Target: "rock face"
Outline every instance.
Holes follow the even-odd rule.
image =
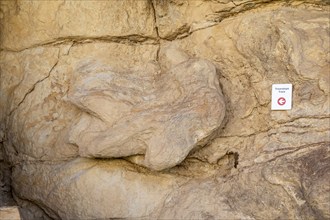
[[[79,153],[80,157],[104,158],[123,157],[145,154],[145,158],[142,164],[152,169],[159,170],[172,167],[183,161],[191,150],[197,146],[203,146],[211,135],[219,128],[224,117],[225,107],[215,68],[211,63],[201,60],[187,60],[175,66],[166,73],[156,74],[145,69],[140,72],[122,73],[113,72],[109,67],[98,64],[82,65],[73,76],[75,82],[71,84],[68,97],[71,102],[85,112],[73,126],[69,136],[70,142],[79,146]]]
[[[19,211],[17,207],[2,207],[4,208],[0,208],[0,218],[3,219],[19,220],[21,219],[20,216]]]
[[[0,1],[0,147],[4,151],[0,158],[11,166],[12,192],[24,219],[96,219],[119,218],[186,219],[330,219],[330,143],[329,112],[330,70],[329,1],[224,1],[190,1],[186,0],[164,1],[123,1],[87,1]],[[271,111],[271,86],[278,83],[293,83],[293,109],[286,111]],[[80,16],[72,17],[73,11]]]

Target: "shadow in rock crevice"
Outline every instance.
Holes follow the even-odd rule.
[[[3,151],[3,145],[1,141],[0,143],[0,207],[5,206],[15,206],[16,204],[12,196],[11,183],[11,167],[9,163],[5,160],[5,155]]]

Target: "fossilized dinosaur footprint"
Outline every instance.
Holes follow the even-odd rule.
[[[70,141],[79,146],[79,152],[81,157],[107,158],[124,157],[135,155],[144,155],[142,165],[155,170],[161,170],[172,167],[183,161],[192,149],[198,146],[202,146],[215,132],[219,128],[224,117],[225,105],[214,65],[206,60],[198,59],[183,59],[181,63],[171,59],[169,65],[174,65],[161,74],[156,74],[149,68],[140,71],[121,73],[112,71],[110,67],[104,66],[94,62],[82,67],[76,71],[75,80],[72,84],[69,93],[69,100],[84,112],[79,119],[73,126],[70,135]],[[169,51],[173,53],[173,48]]]

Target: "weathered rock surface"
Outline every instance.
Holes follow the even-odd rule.
[[[188,0],[173,0],[169,1],[161,0],[153,0],[155,10],[156,22],[158,29],[159,36],[164,39],[170,40],[183,38],[198,30],[205,29],[216,25],[224,19],[234,16],[249,10],[263,8],[269,4],[273,7],[286,6],[289,4],[296,6],[303,5],[308,7],[308,3],[320,5],[327,5],[330,1],[316,0],[293,1],[269,0],[218,0],[214,1],[200,0],[196,0],[192,1]]]
[[[226,113],[228,120],[218,139],[211,144],[210,162],[215,161],[228,150],[240,152],[242,148],[250,148],[240,155],[240,165],[268,159],[277,155],[276,151],[289,151],[297,147],[315,143],[329,141],[329,107],[330,103],[329,92],[329,31],[328,27],[329,19],[328,12],[313,10],[286,8],[275,9],[266,7],[262,12],[256,13],[252,11],[224,21],[219,25],[194,33],[189,37],[180,41],[182,47],[189,51],[191,56],[199,56],[213,61],[221,73],[220,80],[223,92],[226,98]],[[293,83],[293,108],[289,111],[270,111],[271,85],[274,83]],[[221,149],[218,156],[213,153]]]
[[[0,219],[9,220],[20,220],[21,218],[19,212],[18,207],[14,207],[12,206],[10,207],[0,207]]]
[[[148,216],[160,206],[172,190],[178,187],[177,185],[181,181],[172,176],[161,174],[142,174],[131,164],[125,161],[116,160],[118,161],[80,159],[58,164],[24,164],[13,173],[13,177],[24,178],[19,182],[15,182],[14,188],[22,188],[18,196],[23,199],[31,199],[38,204],[42,204],[42,208],[51,218],[70,219],[86,219],[126,217]],[[26,191],[31,183],[36,184],[31,194]],[[44,174],[53,172],[55,168],[57,171],[52,178],[47,178]],[[38,190],[47,188],[47,193],[39,193]],[[32,172],[34,177],[30,179],[29,171]],[[21,172],[27,168],[29,172]]]
[[[35,201],[50,217],[58,219],[81,219],[112,218],[135,218],[139,217],[169,219],[270,219],[327,219],[329,215],[328,207],[329,191],[329,149],[328,144],[317,144],[309,147],[302,148],[266,163],[243,169],[238,173],[223,177],[219,172],[211,178],[190,178],[160,173],[150,173],[146,170],[139,169],[124,161],[119,160],[111,161],[99,161],[87,159],[79,159],[59,164],[45,163],[24,163],[14,169],[13,178],[21,181],[15,181],[13,186],[19,198]],[[44,193],[40,193],[40,189],[44,189]],[[50,172],[55,175],[49,177]]]
[[[173,167],[183,161],[192,149],[206,144],[210,136],[213,136],[220,126],[224,117],[225,107],[215,68],[211,63],[203,60],[194,59],[184,61],[173,67],[167,72],[156,74],[145,68],[142,72],[119,73],[113,72],[111,67],[93,63],[78,67],[73,76],[74,81],[71,85],[68,95],[69,100],[85,112],[72,127],[69,136],[70,142],[79,146],[79,155],[83,157],[105,158],[122,157],[145,154],[143,165],[155,170],[160,170]],[[158,70],[156,65],[151,71]]]
[[[0,133],[6,161],[13,167],[12,182],[13,194],[27,219],[45,218],[66,219],[128,218],[193,219],[330,219],[330,169],[329,86],[330,76],[329,1],[224,1],[157,1],[70,2],[1,1],[0,80]],[[293,109],[288,111],[270,111],[271,87],[275,83],[293,83]],[[206,127],[189,127],[183,123],[155,120],[163,117],[171,118],[172,113],[183,115],[188,124],[200,123]],[[187,130],[190,138],[179,149],[163,142],[182,138]],[[198,106],[210,106],[200,112],[177,98],[185,97]],[[203,138],[193,139],[196,129],[204,129]],[[149,154],[147,146],[164,151],[160,154]],[[141,133],[147,124],[155,125],[151,133]],[[157,136],[157,132],[167,129],[171,137]],[[198,113],[189,119],[184,110]],[[225,117],[222,123],[223,110],[222,95],[225,103]],[[116,132],[122,139],[108,138]],[[101,153],[100,149],[111,149],[111,153]],[[69,19],[74,11],[81,16]],[[159,142],[150,146],[150,137]],[[182,88],[196,93],[182,93]],[[121,127],[116,127],[114,120],[118,120]],[[105,159],[93,158],[106,155]],[[154,163],[154,158],[162,163]]]
[[[181,187],[172,194],[170,202],[166,202],[159,217],[169,219],[190,219],[194,218],[203,219],[326,219],[329,213],[328,208],[328,202],[319,205],[329,197],[328,191],[329,186],[323,182],[327,186],[323,186],[322,191],[326,194],[318,194],[318,202],[311,200],[308,195],[311,184],[316,183],[317,187],[321,183],[314,179],[317,175],[323,181],[329,180],[329,169],[329,149],[328,144],[321,144],[298,150],[294,152],[275,159],[269,163],[256,165],[245,169],[241,169],[240,173],[236,175],[232,175],[228,178],[207,179],[191,181]],[[319,208],[316,210],[314,204]],[[322,209],[321,213],[317,210]]]
[[[38,45],[50,44],[54,42],[97,40],[102,41],[137,42],[147,40],[155,40],[156,34],[153,10],[148,0],[141,0],[137,1],[133,0],[115,1],[83,1],[75,2],[62,0],[49,2],[45,1],[1,1],[1,35],[0,47],[10,50],[18,51]],[[74,16],[71,11],[74,10]]]
[[[12,162],[18,163],[22,160],[63,160],[76,157],[78,154],[78,150],[76,146],[69,143],[69,133],[71,126],[76,120],[81,112],[75,106],[68,102],[67,94],[73,74],[72,73],[75,67],[80,65],[82,60],[90,61],[92,58],[112,67],[116,71],[120,71],[120,64],[125,63],[126,69],[142,68],[145,64],[156,57],[157,47],[152,45],[143,45],[139,47],[132,46],[113,43],[95,43],[72,47],[72,44],[57,46],[53,49],[37,47],[20,53],[16,53],[10,52],[1,54],[2,73],[4,76],[1,81],[1,86],[4,90],[0,104],[5,111],[1,111],[4,119],[6,115],[11,115],[1,125],[7,127],[9,132],[6,133],[6,144],[12,147],[6,148],[7,154]],[[30,69],[38,57],[33,57],[38,50],[45,58],[50,50],[54,61],[51,65],[46,62],[42,65],[37,65],[32,73]],[[22,79],[27,78],[29,74],[33,75],[33,81],[22,83]],[[28,54],[25,58],[26,62],[21,62],[21,53]],[[14,69],[19,67],[20,72],[17,72],[17,77],[11,73]],[[126,54],[130,54],[130,61],[125,60]],[[17,93],[14,91],[24,91],[25,94]],[[33,94],[41,94],[36,96]]]

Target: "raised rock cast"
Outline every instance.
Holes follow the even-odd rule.
[[[160,73],[158,65],[148,64],[144,70],[133,70],[128,73],[122,73],[112,70],[112,68],[93,61],[85,63],[75,71],[75,80],[70,87],[69,100],[83,111],[79,119],[73,126],[70,133],[70,141],[79,146],[79,153],[81,157],[104,158],[110,158],[127,157],[135,155],[140,156],[132,158],[135,162],[154,170],[161,170],[175,166],[184,160],[192,149],[205,144],[219,128],[224,117],[225,105],[214,65],[203,59],[190,59],[178,53],[180,60],[168,60],[169,69]],[[173,48],[169,51],[173,54]]]

